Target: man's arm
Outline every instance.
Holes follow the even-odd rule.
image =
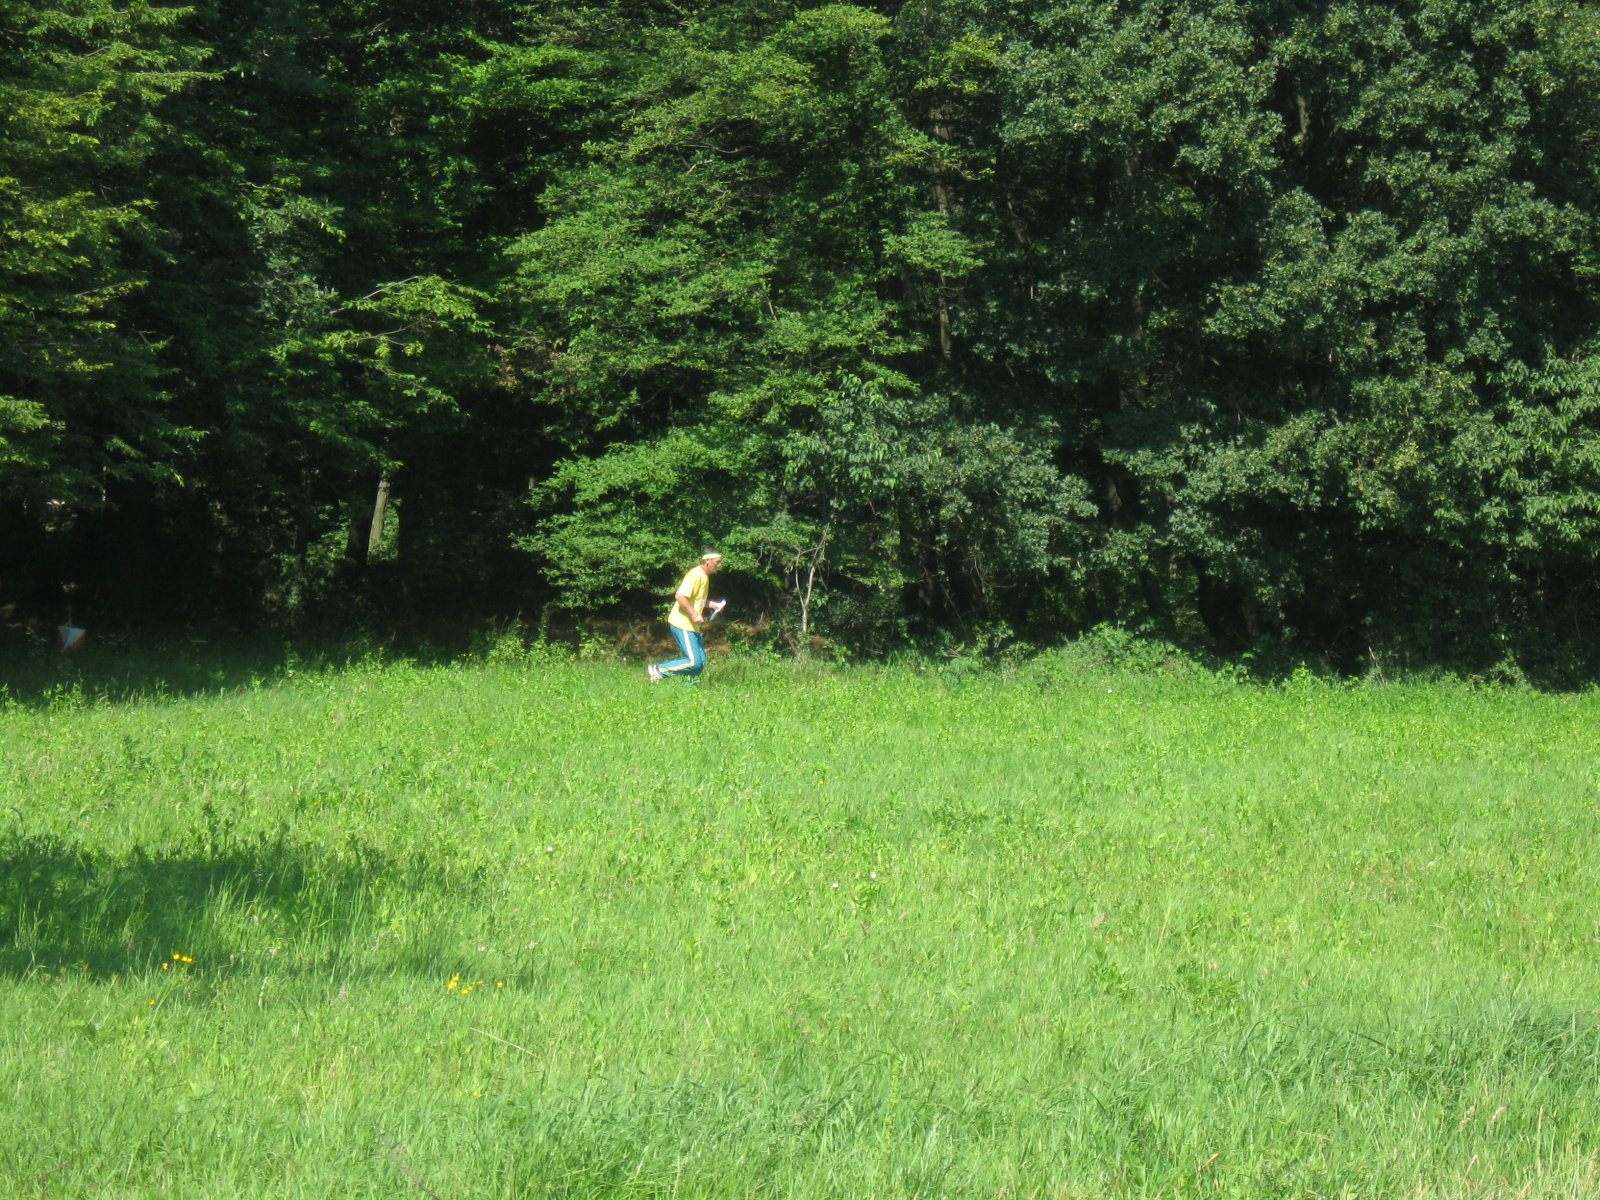
[[[680,610],[696,625],[704,623],[701,613],[695,606],[691,596],[683,591],[677,591],[674,597]]]

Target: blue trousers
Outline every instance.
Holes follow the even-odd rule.
[[[660,663],[658,669],[665,675],[680,675],[689,679],[696,677],[703,671],[705,664],[702,636],[697,632],[684,630],[674,625],[668,625],[683,657]]]

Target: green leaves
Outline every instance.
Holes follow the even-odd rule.
[[[172,474],[168,461],[189,435],[161,414],[153,381],[156,365],[151,346],[129,325],[124,303],[141,286],[142,276],[122,261],[122,246],[130,239],[148,235],[149,202],[127,186],[126,173],[139,170],[158,126],[153,111],[166,96],[196,79],[204,52],[173,31],[184,10],[139,4],[123,10],[92,0],[58,6],[14,2],[0,6],[0,499],[65,499],[93,503],[108,475]]]
[[[512,248],[535,378],[576,451],[600,432],[628,431],[630,444],[569,462],[557,477],[570,491],[542,491],[537,503],[561,505],[528,541],[575,596],[612,595],[644,578],[644,554],[678,545],[697,500],[717,513],[704,532],[734,546],[744,545],[780,579],[787,561],[832,528],[831,572],[894,587],[905,573],[883,561],[933,535],[926,521],[962,520],[969,469],[1009,434],[945,417],[946,400],[917,401],[899,364],[928,351],[937,293],[982,264],[977,248],[935,205],[928,187],[929,140],[898,110],[883,50],[891,25],[872,10],[836,5],[795,13],[768,37],[729,49],[713,26],[692,26],[641,95],[644,105],[619,139],[561,182],[549,198],[556,219]],[[649,504],[618,499],[640,488],[620,477],[649,463],[657,486]],[[682,447],[717,447],[715,461],[687,471]],[[583,561],[582,579],[562,564]]]
[[[130,546],[175,537],[197,588],[259,589],[262,562],[355,585],[381,474],[406,533],[387,542],[411,605],[425,576],[458,601],[498,583],[498,604],[642,602],[704,538],[730,546],[753,599],[862,647],[1009,626],[1036,642],[1109,621],[1228,650],[1267,636],[1354,669],[1384,644],[1497,663],[1520,638],[1527,653],[1576,662],[1599,594],[1594,353],[1600,330],[1600,98],[1595,11],[1532,0],[1423,0],[1397,5],[947,0],[900,5],[634,7],[352,2],[180,9],[9,1],[0,19],[0,491],[11,501],[113,506],[129,479],[184,485],[146,493]],[[37,522],[36,549],[77,518]]]

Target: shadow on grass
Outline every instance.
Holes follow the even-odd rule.
[[[401,862],[353,842],[337,851],[323,851],[275,838],[152,854],[139,847],[118,855],[98,854],[58,837],[12,836],[0,840],[0,976],[18,977],[40,969],[86,968],[97,976],[154,970],[180,952],[205,967],[226,963],[268,962],[281,949],[289,950],[282,963],[316,961],[319,970],[375,967],[367,953],[394,898],[442,888],[446,880],[423,861]],[[439,947],[412,942],[408,951],[397,947],[383,956],[382,971],[439,973]]]
[[[367,638],[299,637],[292,639],[266,634],[204,633],[187,630],[91,633],[82,651],[63,655],[53,642],[23,629],[0,627],[0,701],[38,708],[61,703],[111,703],[212,694],[269,683],[301,673],[338,669],[378,658],[403,658],[421,662],[441,661],[454,656],[454,650],[427,642],[403,649]]]

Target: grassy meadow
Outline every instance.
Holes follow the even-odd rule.
[[[955,681],[907,670],[714,664],[703,687],[649,686],[636,666],[548,661],[442,667],[370,663],[137,701],[33,696],[0,708],[0,1193],[51,1198],[603,1197],[1575,1197],[1600,1195],[1600,698],[1444,685],[1241,685],[1202,674],[1125,674],[1052,660]]]

